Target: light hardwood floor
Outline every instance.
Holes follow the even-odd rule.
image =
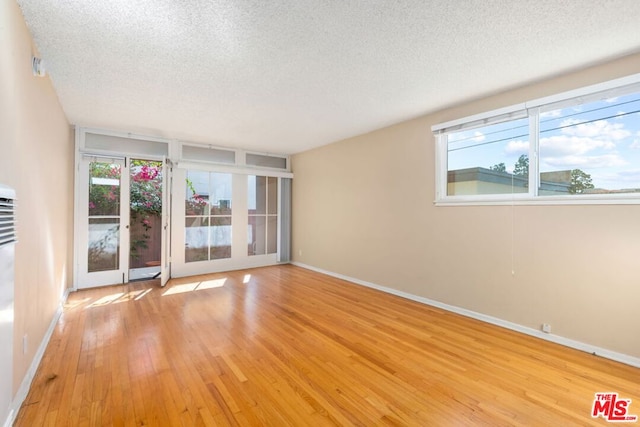
[[[235,425],[305,426],[350,425],[456,426],[461,425],[537,425],[541,426],[608,425],[602,418],[592,419],[591,410],[595,392],[615,391],[632,401],[629,412],[640,415],[640,370],[323,275],[288,265],[173,280],[163,289],[155,281],[76,292],[71,294],[15,425],[22,426],[62,425],[167,426]]]

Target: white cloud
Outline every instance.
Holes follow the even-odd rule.
[[[448,143],[468,141],[479,142],[485,141],[486,137],[483,133],[479,131],[475,131],[472,135],[471,132],[464,132],[454,133],[448,136]]]
[[[560,165],[592,165],[596,167],[615,166],[621,164],[622,158],[616,151],[617,143],[633,135],[630,131],[624,128],[624,123],[612,123],[605,120],[601,120],[589,123],[581,123],[578,119],[568,118],[562,122],[560,126],[571,126],[560,129],[560,133],[540,140],[541,159]]]
[[[604,139],[619,140],[623,139],[631,135],[631,132],[625,129],[623,123],[612,123],[606,120],[600,120],[589,123],[580,123],[580,121],[575,119],[567,119],[562,122],[561,126],[575,125],[561,129],[561,132],[566,135]]]
[[[543,112],[540,115],[541,118],[556,118],[562,116],[562,109],[556,109],[558,110],[554,110]]]
[[[505,148],[505,153],[510,154],[525,154],[529,152],[529,142],[520,140],[513,140],[508,142]]]
[[[629,148],[633,150],[637,150],[640,149],[640,139],[635,139],[629,146]]]
[[[481,142],[485,140],[486,138],[484,134],[482,132],[476,131],[475,133],[474,131],[474,136],[473,140],[477,142]]]
[[[541,138],[540,143],[541,156],[556,157],[562,155],[583,155],[597,149],[614,150],[616,146],[614,142],[586,137],[571,136],[565,135],[557,135],[551,137]]]
[[[597,168],[618,167],[628,164],[628,162],[618,154],[604,154],[606,155],[586,156],[582,156],[570,155],[558,157],[544,157],[542,161],[546,165],[552,168],[571,169],[579,168],[584,170],[587,169]]]

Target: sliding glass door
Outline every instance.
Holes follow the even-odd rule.
[[[248,268],[278,263],[279,203],[279,178],[275,177],[224,172],[200,169],[176,169],[174,177],[174,202],[173,213],[176,224],[185,225],[183,230],[174,227],[173,242],[173,270],[178,275],[189,275],[243,268]]]

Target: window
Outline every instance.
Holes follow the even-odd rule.
[[[232,174],[189,170],[186,179],[185,224],[185,262],[205,261],[231,257],[232,234]]]
[[[541,179],[539,191],[540,195],[553,195],[566,194],[581,195],[635,193],[640,192],[640,91],[620,96],[614,96],[589,102],[556,108],[552,105],[542,109],[540,114],[539,167]],[[554,188],[545,188],[545,181],[554,184]]]
[[[630,203],[640,202],[640,74],[628,78],[510,107],[500,110],[434,126],[438,148],[437,177],[437,202],[483,202],[520,201],[527,202],[539,200],[558,202],[625,200]]]
[[[272,254],[277,252],[278,219],[278,185],[277,178],[273,177],[257,176],[248,176],[248,256],[257,255]]]
[[[182,147],[182,159],[204,162],[220,163],[227,164],[235,164],[236,160],[236,155],[235,151],[231,150],[210,147],[198,146],[183,144]]]
[[[529,147],[529,127],[528,118],[524,118],[446,134],[447,142],[447,196],[464,195],[528,193],[528,166],[527,162]]]
[[[265,155],[250,153],[246,153],[245,161],[248,166],[266,167],[270,168],[286,170],[287,168],[287,158],[279,156],[271,155]]]

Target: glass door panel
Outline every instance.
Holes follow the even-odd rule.
[[[209,259],[208,236],[209,221],[207,217],[201,216],[194,216],[185,218],[185,261],[190,262],[205,261]]]
[[[84,159],[80,166],[80,181],[81,189],[78,202],[80,207],[79,230],[79,256],[78,287],[87,287],[121,283],[126,280],[125,273],[127,265],[128,246],[128,233],[124,232],[127,228],[129,214],[127,209],[128,191],[122,191],[122,188],[127,188],[129,180],[125,172],[124,161],[119,159],[92,159]]]
[[[231,258],[232,238],[232,174],[188,170],[186,177],[185,225],[185,262],[210,261],[210,260]]]
[[[120,218],[89,218],[88,235],[89,233],[88,250],[88,265],[87,272],[119,270],[120,234]]]
[[[277,252],[277,224],[278,212],[277,208],[278,192],[278,187],[277,178],[273,177],[257,176],[249,175],[248,180],[247,194],[248,196],[248,227],[247,231],[248,247],[247,255],[251,256],[256,255],[273,254]]]
[[[121,165],[112,163],[91,162],[89,168],[89,189],[88,216],[88,272],[119,270],[120,237],[120,221]]]
[[[157,278],[160,274],[162,249],[162,234],[163,224],[162,220],[163,204],[163,186],[164,174],[162,161],[157,161],[137,159],[131,159],[129,170],[130,184],[129,188],[130,194],[130,233],[129,280]]]

